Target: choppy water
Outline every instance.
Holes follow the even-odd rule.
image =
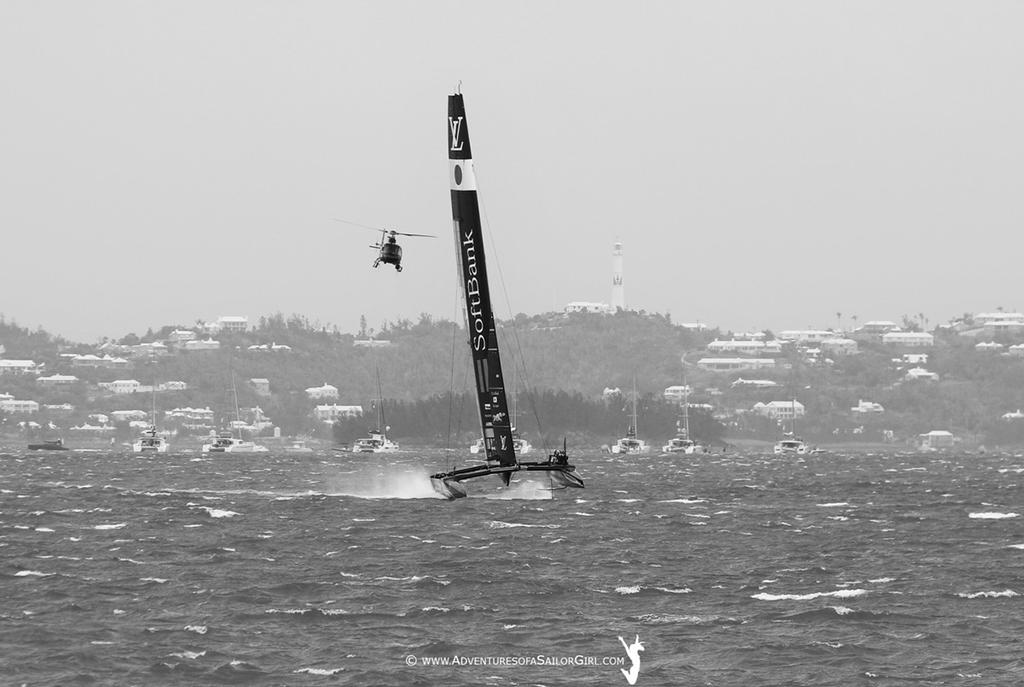
[[[589,488],[554,493],[521,485],[507,498],[470,498],[450,503],[432,498],[426,475],[442,458],[409,454],[387,458],[343,455],[149,456],[56,453],[0,457],[0,683],[39,685],[255,684],[260,685],[627,685],[619,667],[631,667],[619,638],[644,643],[637,685],[1010,685],[1023,683],[1024,506],[1021,501],[1023,458],[1011,456],[809,456],[803,459],[732,455],[615,457],[594,454],[575,458]],[[478,665],[427,666],[426,661],[447,656]]]

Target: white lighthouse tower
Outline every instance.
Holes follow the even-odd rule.
[[[623,277],[623,260],[622,243],[618,240],[614,243],[613,252],[612,267],[613,275],[610,305],[613,312],[625,308]]]

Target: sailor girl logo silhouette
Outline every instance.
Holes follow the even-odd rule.
[[[635,685],[638,677],[641,662],[639,652],[643,651],[644,647],[637,634],[634,643],[627,645],[624,639],[620,636],[618,637],[631,661],[632,665],[628,671],[620,668],[620,672],[623,674],[629,685]]]

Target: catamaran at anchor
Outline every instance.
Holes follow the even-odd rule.
[[[369,431],[370,436],[358,439],[352,447],[352,451],[358,453],[394,453],[400,450],[399,444],[389,439],[386,433],[391,427],[387,425],[384,413],[384,404],[381,387],[379,370],[377,370],[377,388],[378,394],[375,403],[377,415],[377,424],[375,429]]]
[[[521,461],[516,453],[510,413],[505,388],[488,283],[476,183],[463,98],[459,92],[448,97],[448,138],[450,183],[454,233],[459,254],[458,269],[465,305],[486,463],[430,475],[435,491],[449,499],[467,496],[463,481],[496,474],[507,487],[513,474],[524,471],[547,473],[554,487],[584,487],[583,481],[569,462],[565,447],[550,454],[546,461]]]

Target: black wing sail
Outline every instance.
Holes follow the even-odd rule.
[[[475,177],[464,104],[462,94],[454,94],[448,98],[448,138],[450,183],[454,233],[459,260],[460,281],[464,295],[469,339],[473,362],[479,414],[488,462],[503,466],[512,466],[516,464],[510,418],[490,297]],[[502,478],[507,485],[511,473],[502,472]]]
[[[512,423],[509,413],[489,291],[476,183],[462,94],[454,94],[448,99],[448,129],[449,171],[454,232],[459,268],[459,275],[464,297],[470,348],[472,354],[479,415],[487,459],[486,463],[430,475],[437,492],[450,499],[467,496],[461,481],[489,475],[498,475],[507,487],[513,472],[540,472],[548,475],[550,482],[560,488],[585,486],[569,460],[564,447],[552,453],[546,461],[526,462],[518,460],[513,447]]]

